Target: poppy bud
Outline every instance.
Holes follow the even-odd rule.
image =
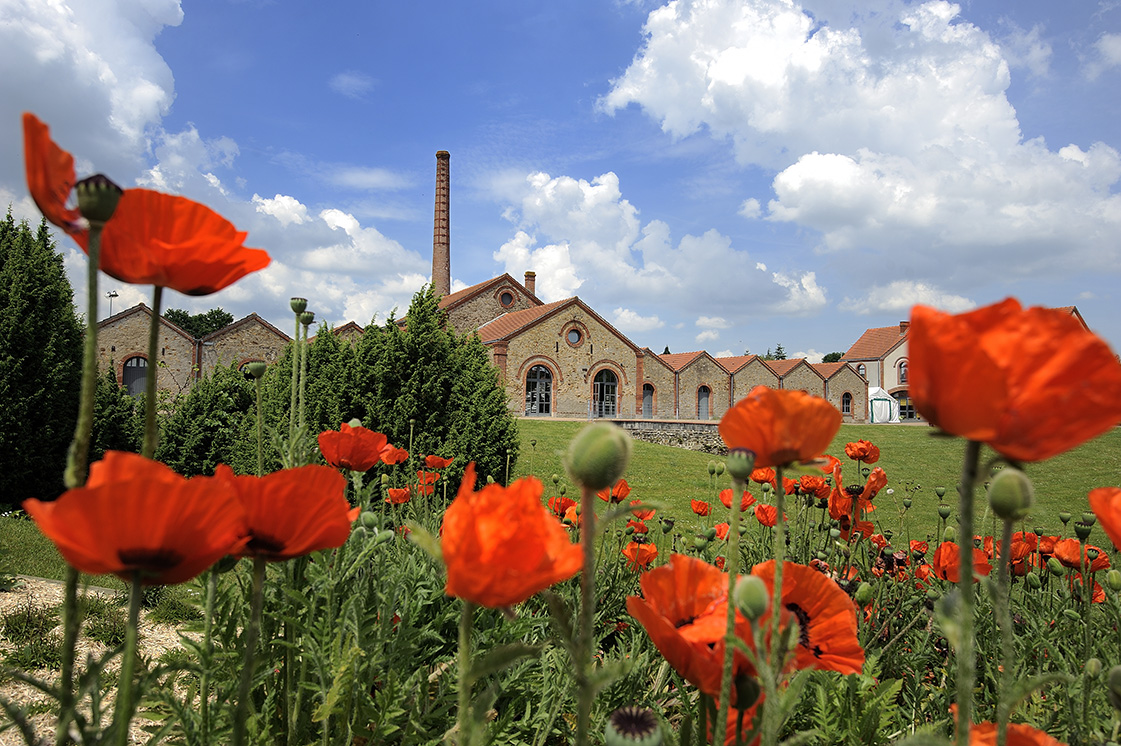
[[[1091,534],[1092,526],[1087,523],[1079,521],[1074,524],[1075,535],[1082,541],[1086,541]]]
[[[1052,557],[1047,560],[1046,567],[1054,575],[1059,576],[1063,575],[1065,571],[1061,562],[1056,557]]]
[[[1121,571],[1116,569],[1112,569],[1106,573],[1105,578],[1106,584],[1112,591],[1117,592],[1121,591]]]
[[[708,472],[710,476],[715,475],[716,471],[716,464],[715,460],[710,460],[707,465]]]
[[[383,486],[388,486],[389,482],[390,482],[390,478],[388,474],[382,474],[380,478]]]
[[[1073,609],[1068,608],[1063,610],[1064,616],[1069,620],[1073,622],[1078,622],[1082,619],[1078,612]]]
[[[294,313],[298,315],[302,313],[306,310],[308,302],[306,298],[296,297],[292,297],[290,300],[290,307]]]
[[[493,476],[488,474],[486,480],[488,485],[490,484],[494,484],[495,480]],[[561,494],[563,495],[563,491]]]
[[[1062,511],[1058,514],[1061,521],[1064,525],[1068,524],[1072,516],[1070,512]]]
[[[1085,672],[1090,678],[1095,679],[1101,674],[1103,666],[1101,660],[1095,657],[1092,657],[1086,661],[1085,668]]]
[[[1031,482],[1025,474],[1017,469],[1003,469],[993,478],[988,492],[989,502],[994,514],[1003,520],[1019,520],[1025,517],[1030,510],[1033,502],[1033,487]]]
[[[374,547],[388,542],[394,537],[394,532],[386,530],[378,533],[374,536]]]
[[[103,175],[97,174],[79,181],[75,186],[79,211],[88,221],[104,223],[112,217],[123,193],[122,189]]]
[[[1115,709],[1121,710],[1121,665],[1115,665],[1110,669],[1107,680],[1108,684],[1108,696],[1111,703]]]
[[[1031,571],[1026,576],[1027,585],[1033,590],[1039,590],[1042,586],[1042,582],[1039,576],[1035,571]]]
[[[926,596],[928,600],[933,601],[937,600],[939,596],[939,591],[932,587],[926,591]]]
[[[657,717],[651,709],[627,706],[616,710],[609,716],[605,730],[605,741],[608,746],[659,746],[662,742],[662,734]]]
[[[936,495],[940,498],[944,497],[946,490],[944,486],[937,486],[934,490]]]
[[[726,468],[724,462],[717,462],[716,469],[716,475],[721,476],[724,472]]]
[[[633,534],[634,532],[634,527],[632,526],[626,526],[624,532],[625,534],[629,536]]]
[[[913,502],[911,498],[904,498],[902,501],[903,504],[905,509],[909,509],[912,505],[912,501]]]
[[[554,473],[553,475],[552,473],[551,479],[554,485],[558,484],[560,478],[558,474]]]
[[[734,679],[736,696],[735,705],[736,709],[742,711],[746,710],[751,707],[758,701],[761,690],[759,684],[753,677],[741,672],[735,675]]]
[[[265,363],[260,361],[254,361],[246,364],[245,368],[246,372],[254,379],[258,379],[262,378],[266,371],[267,367]]]
[[[566,466],[571,477],[586,488],[594,492],[614,485],[625,470],[630,457],[632,446],[630,437],[620,427],[607,423],[597,423],[586,427],[573,439],[568,450]]]
[[[737,608],[744,616],[753,621],[760,619],[768,610],[770,603],[770,593],[764,581],[759,576],[747,575],[738,579],[734,588],[733,597]]]
[[[737,449],[730,450],[727,459],[727,470],[733,479],[742,482],[746,482],[749,478],[751,473],[754,468],[755,454],[747,449]]]
[[[943,536],[943,541],[950,542],[955,542],[957,537],[957,532],[955,528],[949,525],[945,530]]]
[[[704,536],[710,541],[715,539],[716,535],[716,529],[711,527],[704,531]]]
[[[841,534],[840,530],[836,528],[832,528],[829,530],[830,538],[836,540],[840,538]]]
[[[696,536],[693,542],[695,548],[699,551],[703,550],[708,544],[708,539],[703,536]]]
[[[866,605],[872,601],[873,597],[873,590],[870,584],[866,582],[862,582],[858,587],[854,596],[855,601],[862,606]]]
[[[306,326],[310,326],[314,322],[315,316],[314,312],[304,311],[299,316],[299,320],[302,325]]]
[[[949,505],[944,504],[940,504],[937,510],[939,516],[944,520],[948,518],[951,513],[951,509]]]
[[[378,517],[375,513],[368,511],[363,511],[360,516],[360,524],[367,529],[376,529],[378,526]]]
[[[563,497],[566,493],[567,486],[563,484],[559,486],[559,495]]]
[[[672,518],[664,518],[661,523],[663,534],[669,534],[673,529],[676,521]]]

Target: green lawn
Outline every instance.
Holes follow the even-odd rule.
[[[855,463],[844,457],[844,444],[859,439],[869,440],[881,448],[880,466],[886,471],[893,495],[880,494],[872,517],[881,525],[897,531],[904,493],[913,493],[913,503],[905,518],[913,536],[934,532],[938,521],[936,486],[946,487],[945,502],[956,507],[955,489],[960,477],[964,440],[934,436],[930,427],[905,425],[843,425],[828,451],[842,460],[846,485],[856,479]],[[1116,429],[1095,440],[1047,462],[1026,465],[1026,472],[1036,487],[1036,506],[1024,525],[1028,528],[1040,527],[1049,533],[1061,534],[1063,526],[1057,514],[1065,510],[1077,515],[1088,509],[1087,492],[1095,487],[1121,484],[1121,429]],[[659,502],[680,521],[691,521],[690,498],[714,500],[707,468],[712,455],[636,441],[633,457],[625,476],[632,488],[632,497]],[[529,419],[519,420],[522,449],[514,476],[537,475],[545,482],[546,495],[554,495],[551,475],[557,474],[572,497],[575,491],[564,471],[562,457],[572,436],[586,423]],[[1095,529],[1090,541],[1107,542],[1100,529]],[[719,489],[731,485],[728,476],[719,477]],[[981,499],[976,519],[985,516]],[[992,458],[993,454],[985,448],[982,459]],[[758,485],[752,485],[752,492],[759,497]],[[1074,535],[1069,527],[1064,535]],[[991,534],[991,525],[983,528]]]

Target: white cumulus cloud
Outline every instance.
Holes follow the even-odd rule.
[[[630,309],[620,307],[613,310],[612,324],[628,334],[645,332],[664,327],[664,323],[657,315],[643,316]]]
[[[908,315],[912,306],[918,304],[931,306],[947,312],[958,313],[974,308],[977,304],[967,298],[945,292],[926,283],[898,280],[884,285],[875,286],[864,296],[857,298],[846,297],[839,305],[843,309],[863,315],[874,313],[892,313]]]

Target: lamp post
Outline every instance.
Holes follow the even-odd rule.
[[[110,303],[109,314],[110,318],[113,314],[113,299],[118,298],[118,294],[115,290],[111,290],[106,293],[106,297],[108,298]]]

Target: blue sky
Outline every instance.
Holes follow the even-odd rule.
[[[218,295],[199,299],[170,294],[165,305],[197,311],[220,305],[239,318],[255,310],[287,332],[289,296],[305,295],[321,321],[365,323],[406,305],[430,274],[435,152],[451,151],[452,288],[533,269],[544,301],[578,295],[641,346],[723,354],[761,353],[780,343],[792,357],[847,350],[865,328],[898,323],[916,301],[956,312],[1014,295],[1027,305],[1075,306],[1116,351],[1121,345],[1118,287],[1121,249],[1121,2],[964,2],[720,0],[437,3],[123,0],[0,0],[0,197],[20,218],[39,219],[24,186],[19,114],[28,109],[48,123],[57,142],[77,156],[80,174],[101,171],[120,183],[180,193],[210,205],[250,234],[247,244],[269,250],[273,265]],[[150,291],[103,278],[102,291],[117,290],[114,312],[148,298]],[[73,281],[84,275],[84,258],[64,236],[59,239]]]

